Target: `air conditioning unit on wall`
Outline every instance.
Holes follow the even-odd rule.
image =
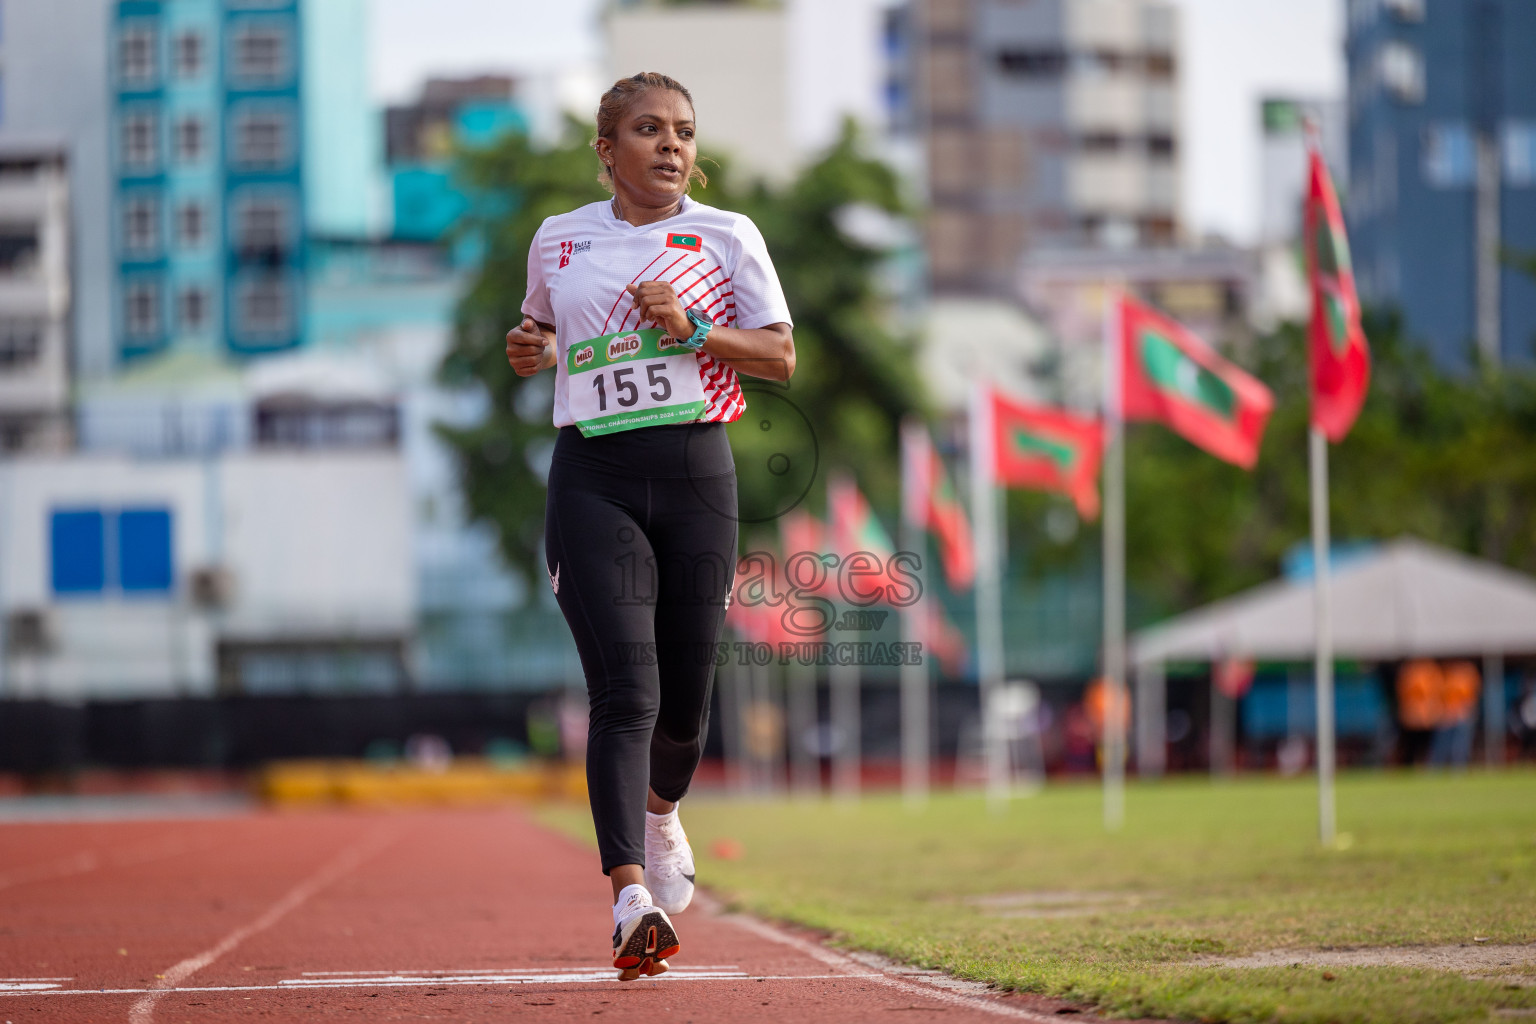
[[[5,618],[6,652],[10,655],[32,656],[49,654],[55,650],[57,641],[52,614],[47,608],[19,608],[10,612]]]
[[[222,566],[204,566],[192,570],[189,575],[189,591],[192,602],[198,608],[209,610],[218,610],[227,607],[233,599],[235,582],[232,571]]]

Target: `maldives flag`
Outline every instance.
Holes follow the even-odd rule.
[[[1119,301],[1123,415],[1126,420],[1160,421],[1195,445],[1224,460],[1248,469],[1256,463],[1263,431],[1274,404],[1272,393],[1264,384],[1224,358],[1182,325],[1127,296]]]
[[[976,565],[970,523],[939,455],[932,443],[926,427],[910,420],[902,427],[903,487],[903,515],[906,522],[918,529],[932,531],[938,541],[940,558],[948,585],[954,591],[966,590],[974,583]]]
[[[994,480],[1006,486],[1061,492],[1071,497],[1082,517],[1096,519],[1100,505],[1097,480],[1103,445],[1102,421],[1057,409],[1034,406],[987,389],[981,398],[988,406],[982,413],[989,417]]]
[[[831,551],[826,526],[804,509],[795,509],[779,519],[780,542],[783,553],[779,568],[780,583],[786,592],[795,591],[796,599],[782,609],[780,617],[786,630],[794,634],[793,639],[805,640],[820,636],[831,612],[824,602],[837,600],[838,592],[836,567],[826,567],[824,560],[819,571],[812,559],[820,559]],[[819,574],[821,581],[819,586],[811,586]]]
[[[843,556],[856,552],[865,552],[875,555],[884,564],[894,552],[894,546],[888,534],[873,513],[871,508],[852,478],[840,473],[830,476],[828,493],[828,517],[831,522],[831,541],[836,552]]]
[[[1351,428],[1363,404],[1368,387],[1370,371],[1369,349],[1360,321],[1360,308],[1354,281],[1346,233],[1340,209],[1325,162],[1315,146],[1309,146],[1310,178],[1305,208],[1304,235],[1312,298],[1312,309],[1309,338],[1312,403],[1312,421],[1330,441],[1339,442]]]
[[[841,473],[835,473],[828,478],[828,515],[832,548],[844,562],[855,553],[866,553],[873,556],[874,563],[869,566],[871,572],[857,574],[857,583],[843,585],[854,588],[855,592],[841,594],[846,599],[874,597],[878,593],[890,593],[884,589],[888,585],[900,592],[906,592],[911,582],[893,579],[888,572],[895,549],[894,544],[851,477]]]

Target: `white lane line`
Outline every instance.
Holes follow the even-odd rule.
[[[967,984],[940,974],[930,981],[922,974],[895,973],[897,969],[881,967],[871,974],[869,967],[849,957],[745,915],[729,914],[719,918],[763,938],[795,949],[834,969],[842,969],[912,995],[993,1015],[1030,1021],[1036,1024],[1059,1024],[1060,1016],[1042,1014],[1002,1003],[987,995],[962,995],[937,986],[958,987]]]
[[[617,969],[609,967],[588,973],[509,973],[498,975],[427,977],[403,975],[363,979],[297,979],[278,982],[280,987],[291,989],[346,987],[371,984],[412,985],[429,986],[439,984],[555,984],[572,982],[595,983],[614,981]],[[731,979],[746,979],[746,973],[738,970],[681,972],[676,968],[660,976],[657,980]]]
[[[403,969],[390,971],[312,971],[302,972],[302,977],[351,977],[364,978],[372,976],[406,975],[414,977],[427,977],[439,975],[470,976],[475,975],[530,974],[534,973],[575,972],[586,973],[613,969],[605,965],[575,966],[518,969],[514,968],[490,969],[440,969],[418,970]],[[699,965],[689,964],[673,969],[687,972],[710,971],[739,971],[738,965]],[[16,979],[21,980],[60,980],[56,979]]]
[[[60,982],[72,980],[71,978],[14,978],[10,979],[0,979],[0,992],[36,992],[63,988]]]
[[[177,987],[180,982],[235,948],[246,939],[270,927],[284,916],[304,903],[317,892],[354,869],[365,860],[379,852],[397,837],[397,831],[380,829],[349,847],[315,873],[297,885],[253,921],[230,933],[216,945],[167,969],[130,1009],[129,1024],[152,1024],[155,1003],[168,991]]]
[[[685,974],[676,969],[660,976],[619,983],[615,977],[616,969],[608,968],[600,979],[569,975],[516,980],[511,984],[606,984],[618,988],[632,988],[646,982],[762,981],[800,982],[814,980],[839,981],[862,978],[880,979],[883,975],[871,972],[860,974],[762,975],[704,973],[695,975]],[[57,996],[151,995],[162,997],[169,994],[255,992],[293,992],[294,986],[279,983],[263,985],[184,986],[173,989],[120,988],[106,989],[59,989],[22,993],[7,993],[0,990],[0,995]],[[307,990],[313,987],[342,989],[375,988],[487,987],[510,983],[500,979],[418,980],[400,981],[362,978],[320,986],[302,986]]]

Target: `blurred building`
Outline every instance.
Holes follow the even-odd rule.
[[[70,364],[71,228],[67,156],[59,150],[0,149],[0,453],[24,451],[61,451],[69,447],[72,430],[69,412]]]
[[[363,0],[60,0],[48,4],[7,4],[0,51],[5,71],[5,111],[0,120],[0,143],[50,143],[69,155],[72,214],[77,229],[75,364],[83,381],[105,380],[134,359],[181,348],[243,356],[293,348],[303,344],[307,242],[310,234],[362,233],[379,226],[376,124],[368,115]]]
[[[410,560],[388,556],[409,546],[408,505],[387,496],[404,492],[403,465],[387,436],[345,422],[271,408],[261,432],[272,442],[206,459],[137,460],[127,456],[21,456],[0,463],[0,696],[64,699],[166,697],[222,693],[397,692],[407,685],[406,645],[412,632],[415,599]],[[334,446],[323,453],[301,443],[306,434],[327,434]]]
[[[388,108],[385,112],[385,155],[392,198],[392,234],[395,239],[426,241],[440,240],[467,207],[466,197],[452,179],[451,164],[457,149],[491,144],[510,132],[527,133],[529,125],[523,111],[514,98],[517,81],[505,75],[484,75],[461,79],[439,78],[428,79],[417,102]]]
[[[259,393],[315,396],[350,381],[333,399],[371,400],[398,411],[398,451],[404,463],[404,491],[397,498],[408,507],[411,530],[408,546],[380,555],[409,566],[414,578],[414,626],[410,646],[411,682],[418,690],[539,688],[580,676],[574,650],[547,587],[533,587],[504,567],[493,526],[469,521],[454,456],[436,433],[437,424],[468,428],[485,417],[486,392],[480,386],[454,387],[439,383],[436,372],[451,342],[455,303],[473,273],[441,245],[400,239],[384,242],[330,240],[314,244],[308,350],[301,355],[266,362]],[[531,381],[526,395],[546,404],[552,399],[552,378]]]
[[[28,400],[54,409],[75,449],[27,444],[0,463],[0,693],[74,699],[202,693],[397,689],[415,677],[410,647],[417,609],[411,495],[398,375],[316,350],[314,328],[338,332],[315,275],[328,269],[333,239],[376,237],[388,219],[381,201],[382,126],[367,97],[366,0],[61,0],[44,4],[5,4],[0,41],[5,100],[0,116],[0,223],[15,227],[13,273],[0,272],[0,320],[49,316],[23,383],[12,389],[0,368],[0,419],[12,426]],[[23,331],[11,347],[19,364],[33,344]],[[449,318],[433,306],[440,333]]]
[[[1180,238],[1179,32],[1176,8],[1164,0],[910,0],[910,82],[916,119],[925,138],[930,269],[933,286],[939,290],[1013,295],[1019,261],[1027,248],[1163,246]]]
[[[889,156],[890,129],[909,99],[901,90],[905,76],[892,74],[892,63],[905,39],[889,27],[899,21],[906,0],[790,0],[769,4],[746,0],[682,3],[659,0],[620,0],[605,14],[604,31],[608,75],[604,85],[644,70],[669,74],[688,87],[697,107],[701,149],[727,154],[742,175],[781,183],[837,138],[846,117],[864,127],[867,138]]]
[[[1347,29],[1349,179],[1346,207],[1357,278],[1364,303],[1400,307],[1408,334],[1424,342],[1442,366],[1466,366],[1475,350],[1488,360],[1531,361],[1536,330],[1536,282],[1507,262],[1508,255],[1536,252],[1536,67],[1527,50],[1536,33],[1536,4],[1519,0],[1349,0]]]

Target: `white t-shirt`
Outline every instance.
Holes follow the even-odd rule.
[[[652,224],[637,227],[617,217],[608,199],[545,220],[535,235],[528,256],[528,289],[522,313],[556,328],[558,345],[553,419],[557,428],[575,423],[569,409],[566,352],[571,345],[640,326],[627,285],[643,280],[669,280],[685,308],[697,308],[713,317],[715,324],[751,329],[792,322],[780,284],[760,232],[748,217],[702,205],[685,196],[679,214]],[[746,406],[735,370],[701,350],[695,353],[707,405],[698,421],[729,422],[738,419]]]

